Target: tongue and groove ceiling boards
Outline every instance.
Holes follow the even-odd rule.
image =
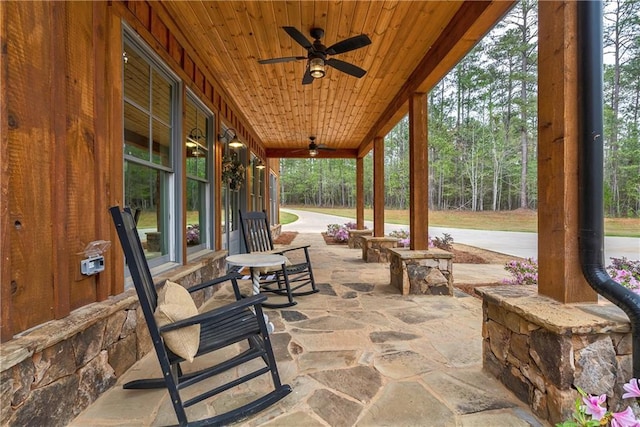
[[[387,133],[407,111],[407,97],[414,92],[426,93],[478,42],[512,6],[513,2],[491,1],[229,1],[165,1],[157,3],[182,31],[181,36],[198,50],[189,54],[197,58],[231,97],[255,134],[263,142],[268,157],[308,157],[309,135],[313,135],[324,145],[337,151],[322,151],[321,156],[355,156],[369,150],[373,137]],[[332,67],[326,67],[326,75],[307,84],[301,84],[307,65],[307,60],[262,64],[258,60],[296,56],[306,57],[308,53],[283,27],[294,27],[312,43],[311,28],[324,29],[322,42],[327,46],[364,33],[372,43],[340,54],[336,58],[367,71],[360,79]]]

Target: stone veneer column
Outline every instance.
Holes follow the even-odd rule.
[[[626,315],[616,306],[604,300],[597,304],[588,303],[567,305],[537,294],[536,287],[510,285],[506,286],[476,288],[476,292],[483,297],[483,368],[498,379],[522,401],[528,404],[536,415],[555,424],[570,418],[578,395],[575,387],[579,387],[587,393],[594,395],[607,394],[609,408],[618,411],[633,403],[629,401],[621,401],[622,387],[632,376],[632,354],[630,324]]]
[[[393,248],[388,250],[390,265],[390,285],[400,290],[402,295],[415,294],[440,295],[453,295],[453,254],[437,248],[432,248],[428,250],[411,250],[407,248]]]

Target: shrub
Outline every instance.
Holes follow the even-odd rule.
[[[637,293],[640,293],[640,261],[634,261],[628,260],[624,257],[620,258],[611,258],[612,262],[607,268],[607,271],[613,280]]]
[[[606,269],[613,280],[635,292],[640,294],[640,261],[633,261],[623,258],[611,258],[612,262]],[[510,279],[505,279],[503,283],[518,285],[537,285],[538,279],[538,264],[534,259],[529,258],[524,261],[511,260],[503,267],[514,276]]]
[[[453,238],[450,234],[446,233],[443,233],[443,237],[442,238],[436,237],[432,240],[434,246],[440,249],[447,251],[452,251],[453,249]]]
[[[338,224],[329,224],[327,227],[327,236],[334,236],[337,231],[339,230],[341,226]]]
[[[505,270],[512,274],[512,279],[504,279],[504,283],[515,285],[537,285],[538,279],[538,266],[536,260],[532,258],[528,258],[524,261],[520,261],[512,260],[505,264]]]
[[[344,242],[348,240],[349,236],[349,232],[347,228],[345,227],[340,227],[336,232],[334,235],[334,240],[340,242]]]
[[[389,236],[394,237],[399,239],[398,244],[403,247],[408,247],[410,244],[409,231],[408,231],[402,229],[398,230],[390,231]]]

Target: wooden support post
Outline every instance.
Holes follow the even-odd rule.
[[[374,142],[373,180],[374,186],[373,229],[374,237],[384,237],[384,211],[385,207],[384,192],[384,137],[375,137]]]
[[[538,159],[538,257],[539,269],[538,292],[564,303],[585,302],[597,302],[597,295],[586,282],[580,268],[578,244],[578,118],[577,63],[577,2],[548,1],[539,3],[539,92],[538,96],[539,112],[538,130],[539,136]]]
[[[427,96],[422,93],[416,93],[409,99],[409,123],[410,131],[409,135],[410,187],[410,250],[428,250],[428,180],[429,176],[428,163],[427,118]]]
[[[364,157],[360,157],[356,159],[356,228],[359,230],[364,229],[364,185]]]

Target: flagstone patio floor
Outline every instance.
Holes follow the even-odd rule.
[[[275,326],[272,340],[282,381],[291,385],[293,392],[273,406],[237,424],[244,426],[514,426],[546,426],[531,411],[500,383],[482,370],[482,309],[480,300],[458,291],[455,296],[403,296],[389,286],[389,265],[364,263],[360,250],[325,244],[320,234],[299,234],[293,244],[311,243],[314,272],[321,293],[297,298],[298,304],[292,307],[266,311]],[[132,379],[159,376],[157,359],[152,351],[122,376],[115,387],[105,393],[72,422],[71,426],[157,426],[176,424],[176,419],[166,392],[162,390],[123,390],[121,384]],[[270,385],[270,377],[265,375],[190,409],[189,413],[196,419],[214,415],[254,398]],[[454,280],[458,283],[492,283],[507,275],[501,265],[454,265]],[[213,305],[230,299],[231,291],[225,288],[215,295]]]

